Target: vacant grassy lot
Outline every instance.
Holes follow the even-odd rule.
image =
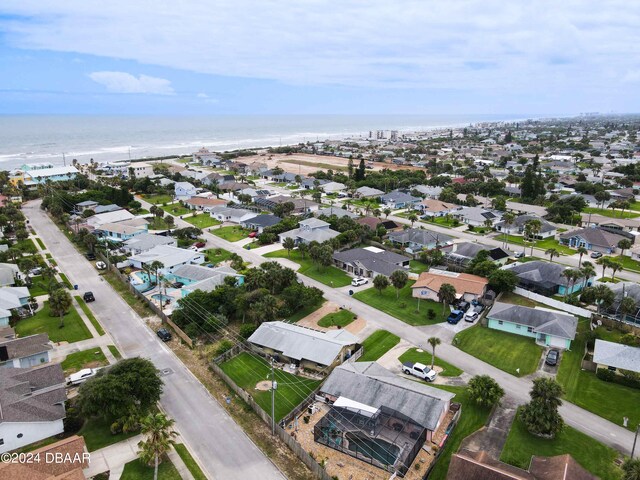
[[[156,194],[154,195],[142,196],[144,200],[150,203],[155,204],[163,204],[172,202],[173,200],[172,196],[168,194]]]
[[[207,480],[207,478],[198,465],[194,459],[185,445],[181,443],[174,445],[174,448],[185,464],[190,472],[193,476],[195,480]]]
[[[111,434],[110,427],[114,420],[112,419],[92,418],[87,420],[81,429],[77,434],[84,437],[87,448],[90,452],[121,441],[136,435],[138,432]]]
[[[621,426],[623,417],[629,417],[629,429],[633,430],[640,422],[640,390],[601,380],[593,372],[581,370],[581,362],[585,346],[585,332],[588,328],[588,324],[582,320],[579,324],[579,333],[572,344],[572,351],[563,351],[557,377],[557,381],[564,387],[566,400],[611,421]],[[616,332],[608,332],[602,327],[599,331],[601,337],[609,341],[618,341],[620,333]]]
[[[261,358],[247,352],[242,352],[241,354],[220,365],[223,371],[239,386],[248,392],[263,410],[270,415],[271,409],[271,392],[255,390],[256,384],[268,378],[270,367],[268,363]],[[316,388],[321,382],[296,376],[276,368],[275,375],[278,385],[275,397],[275,416],[277,421],[283,418]]]
[[[454,339],[454,345],[469,354],[506,372],[516,376],[522,376],[530,374],[536,370],[542,354],[542,347],[536,345],[534,339],[475,325],[457,334]],[[519,368],[520,374],[515,370]]]
[[[205,251],[206,259],[207,263],[217,264],[224,261],[229,260],[231,257],[232,253],[224,249],[218,248],[212,248],[214,249],[209,249]]]
[[[357,316],[348,310],[339,310],[339,311],[325,315],[325,316],[317,322],[320,327],[328,328],[333,326],[344,327],[348,325],[354,321]]]
[[[221,222],[213,218],[209,214],[203,213],[195,216],[187,217],[183,220],[189,223],[198,228],[202,229],[222,224]]]
[[[624,212],[621,210],[606,209],[602,208],[587,207],[582,210],[583,213],[599,214],[600,215],[612,218],[622,218],[626,219],[633,218],[640,216],[640,212],[634,210],[630,211],[626,210]]]
[[[138,459],[137,459],[125,464],[120,480],[154,480],[154,466],[148,466]],[[158,468],[158,480],[181,480],[181,476],[169,459],[166,456]]]
[[[369,361],[374,361],[380,358],[388,351],[400,342],[400,338],[397,336],[385,330],[378,330],[369,336],[362,344],[364,349],[364,354],[357,360],[362,362]]]
[[[303,259],[298,250],[292,250],[289,257],[286,250],[283,249],[265,254],[264,257],[273,258],[289,258],[300,265],[298,272],[316,280],[328,286],[335,287],[341,287],[349,285],[352,279],[343,271],[333,266],[324,267],[320,267],[312,262],[308,254]]]
[[[299,310],[290,316],[284,321],[291,323],[295,323],[309,315],[320,308],[324,302],[320,302],[314,305],[309,305]]]
[[[245,238],[249,235],[250,231],[239,226],[228,226],[210,230],[211,233],[227,241],[231,242],[235,242],[241,240]],[[186,222],[189,219],[185,219]]]
[[[410,260],[410,271],[414,273],[418,273],[419,274],[429,269],[428,265],[418,260]]]
[[[96,368],[102,366],[108,365],[108,361],[99,347],[70,354],[66,358],[61,364],[64,371],[65,375],[69,375],[85,368]]]
[[[20,336],[25,336],[43,333],[47,333],[52,342],[60,342],[65,341],[72,343],[90,338],[92,337],[89,331],[73,306],[67,314],[63,317],[64,321],[64,327],[60,329],[60,318],[50,316],[48,302],[44,302],[43,308],[32,317],[19,320],[15,327],[16,333]]]
[[[422,363],[430,366],[432,359],[431,351],[426,351],[418,352],[416,348],[411,348],[404,353],[399,357],[399,361],[403,363],[406,362]],[[444,369],[438,374],[445,377],[452,377],[461,375],[463,371],[438,357],[438,352],[436,347],[435,365]]]
[[[184,215],[190,212],[190,209],[187,208],[178,203],[167,205],[161,207],[164,211],[171,215],[177,216]]]
[[[446,478],[451,455],[457,451],[463,439],[484,426],[488,419],[490,413],[490,409],[478,406],[475,402],[471,401],[465,387],[459,387],[439,385],[431,385],[437,388],[456,394],[452,401],[462,404],[462,414],[459,421],[450,437],[428,480],[443,480]]]
[[[104,335],[105,333],[102,327],[89,308],[86,303],[81,296],[74,296],[75,300],[77,301],[81,308],[83,312],[89,319],[91,323],[96,330],[100,336]]]
[[[448,314],[448,312],[443,313],[443,305],[434,301],[422,299],[419,303],[417,299],[412,297],[412,292],[411,285],[416,282],[409,281],[406,286],[399,291],[399,297],[397,298],[396,289],[391,286],[380,292],[374,288],[370,288],[356,293],[352,297],[405,322],[411,325],[429,325],[445,321]],[[433,318],[429,318],[428,311],[432,310],[435,314]]]
[[[554,456],[568,453],[587,470],[603,479],[616,479],[621,478],[621,470],[612,463],[620,455],[614,450],[606,446],[586,435],[568,426],[553,440],[543,439],[530,434],[517,416],[510,431],[500,459],[504,462],[525,469],[529,466],[532,455],[543,456]]]

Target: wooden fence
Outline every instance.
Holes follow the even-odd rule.
[[[422,478],[423,480],[427,480],[435,467],[440,456],[444,450],[452,435],[452,432],[457,425],[462,412],[462,405],[454,402],[451,406],[457,405],[457,410],[447,428],[448,433],[444,441],[438,449],[432,462]]]

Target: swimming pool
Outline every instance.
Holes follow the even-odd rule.
[[[156,300],[154,301],[170,302],[173,298],[169,296],[161,294],[153,294],[152,296],[151,294],[151,299]]]
[[[372,439],[362,434],[349,432],[344,435],[348,441],[348,447],[351,451],[360,453],[365,456],[376,460],[385,465],[394,465],[400,451],[399,447],[395,445],[380,439]]]

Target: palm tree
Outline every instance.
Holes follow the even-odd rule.
[[[567,289],[565,291],[565,301],[567,297],[572,291],[572,288],[575,283],[583,274],[578,270],[568,268],[562,272],[562,276],[566,278],[568,283]]]
[[[64,315],[68,312],[72,305],[72,299],[70,295],[66,289],[62,288],[58,288],[50,294],[49,299],[49,306],[51,315],[60,317],[60,328],[64,328]]]
[[[502,218],[502,222],[504,226],[504,231],[503,244],[506,248],[508,235],[506,232],[510,230],[510,226],[514,223],[516,217],[514,213],[510,212],[507,212],[503,214]]]
[[[287,251],[287,255],[289,259],[291,250],[295,248],[295,242],[293,238],[292,237],[288,237],[284,239],[283,244],[282,242],[283,246]]]
[[[385,208],[383,211],[384,215],[385,213],[385,218],[389,218],[388,217],[392,212],[393,211],[389,208]]]
[[[622,480],[640,480],[640,458],[628,458],[622,465],[623,475]]]
[[[582,256],[588,253],[588,251],[585,247],[581,246],[577,248],[577,252],[579,255],[579,267],[582,266]]]
[[[303,259],[304,259],[309,248],[308,249],[308,244],[307,244],[303,242],[298,245],[298,250]]]
[[[150,270],[154,272],[155,278],[155,284],[158,284],[158,271],[164,268],[164,264],[160,261],[154,260],[149,266]]]
[[[622,263],[616,260],[611,260],[609,265],[609,269],[610,267],[612,271],[612,282],[615,278],[615,275],[617,271],[622,271],[623,267]]]
[[[443,313],[445,312],[445,308],[456,300],[456,290],[454,286],[450,284],[446,283],[441,285],[440,290],[439,288],[438,296],[441,302],[443,302]]]
[[[435,354],[436,346],[441,344],[441,340],[437,337],[430,337],[428,340],[429,345],[432,347],[432,360],[431,369],[433,370],[435,362]]]
[[[138,443],[140,457],[142,461],[148,464],[154,464],[154,480],[158,479],[158,467],[161,457],[168,452],[175,443],[174,437],[178,435],[173,429],[174,420],[166,418],[161,412],[156,414],[151,414],[141,420],[141,433],[147,437]]]
[[[618,311],[621,315],[621,320],[625,320],[627,315],[634,313],[637,309],[636,302],[634,298],[627,296],[622,299],[618,308]]]
[[[551,263],[552,261],[553,263],[553,258],[558,256],[559,254],[558,250],[554,248],[550,248],[545,251],[545,255],[548,255]]]
[[[533,219],[526,222],[525,227],[526,232],[528,226],[529,240],[532,242],[530,255],[533,255],[533,250],[536,236],[539,234],[542,228],[542,224],[540,220]]]
[[[585,262],[585,263],[581,269],[581,276],[584,278],[583,287],[584,288],[588,282],[591,277],[595,276],[596,272],[590,262]]]
[[[608,257],[602,257],[597,260],[596,261],[597,264],[602,266],[602,276],[604,279],[605,275],[606,269],[610,266],[611,262],[610,258]]]
[[[414,212],[407,217],[410,222],[412,227],[414,226],[415,221],[419,220],[418,219],[417,215]]]
[[[618,242],[617,246],[621,249],[620,256],[621,258],[624,254],[624,251],[632,247],[632,242],[628,239],[624,238],[626,239],[622,239]]]

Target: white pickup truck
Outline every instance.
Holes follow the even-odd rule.
[[[421,363],[405,362],[402,367],[402,371],[406,374],[415,376],[424,380],[428,382],[433,382],[438,374],[429,367]]]

